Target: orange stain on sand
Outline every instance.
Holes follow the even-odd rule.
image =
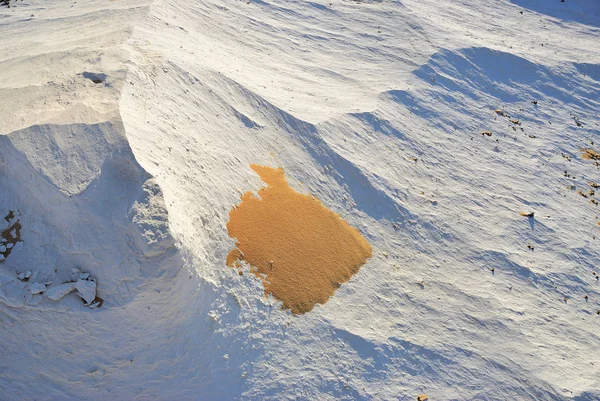
[[[231,251],[227,258],[227,264],[232,267],[240,267],[240,261],[244,259],[251,267],[251,271],[263,281],[265,295],[270,294],[283,302],[284,308],[289,308],[295,315],[311,311],[316,303],[324,304],[340,285],[349,280],[372,255],[372,248],[365,238],[338,215],[328,209],[316,198],[295,192],[286,182],[283,169],[252,165],[250,166],[268,186],[258,190],[259,199],[249,192],[241,196],[241,204],[230,211],[227,226],[229,236],[236,239],[237,248]]]

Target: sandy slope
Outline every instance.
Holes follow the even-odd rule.
[[[600,181],[594,161],[580,159],[579,148],[595,148],[600,127],[600,5],[591,0],[558,2],[514,1],[256,1],[50,2],[29,0],[1,13],[0,32],[15,39],[0,49],[0,96],[0,118],[0,210],[20,209],[25,242],[0,267],[0,399],[413,399],[424,391],[432,400],[600,400],[599,324],[598,207],[576,192],[589,192],[588,181]],[[224,261],[233,244],[225,227],[229,210],[243,192],[257,190],[262,183],[249,167],[251,163],[282,166],[294,190],[312,193],[357,228],[372,244],[374,257],[325,304],[298,318],[279,310],[279,303],[263,297],[261,283],[251,275],[238,276]],[[105,305],[99,310],[86,309],[74,294],[57,303],[30,293],[30,284],[18,281],[15,271],[34,270],[33,281],[60,283],[76,265],[96,275]],[[105,83],[93,84],[82,72],[106,73]],[[493,113],[500,107],[520,124]],[[519,216],[520,211],[536,211],[534,220]]]

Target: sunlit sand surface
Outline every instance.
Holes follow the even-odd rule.
[[[251,267],[251,271],[263,280],[265,294],[271,294],[295,314],[301,314],[312,310],[315,304],[327,302],[341,284],[349,280],[371,256],[372,248],[365,238],[338,215],[328,209],[316,198],[295,192],[285,180],[283,169],[252,165],[250,166],[268,186],[258,190],[258,198],[249,191],[241,196],[242,203],[231,210],[227,227],[229,236],[236,239],[237,248],[231,251],[227,259],[227,264],[232,267],[241,266],[240,261],[244,259]]]

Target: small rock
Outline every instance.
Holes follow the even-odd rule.
[[[17,276],[18,279],[21,280],[25,280],[25,273],[19,273]]]
[[[32,294],[39,294],[44,292],[45,290],[46,292],[46,287],[44,284],[35,282],[37,283],[32,283],[30,287],[30,290]]]
[[[46,293],[47,297],[53,300],[57,301],[67,295],[71,292],[76,288],[76,282],[68,282],[70,283],[65,283],[54,287],[47,290]]]
[[[100,308],[103,304],[104,300],[102,298],[98,297],[96,297],[93,302],[89,304],[89,308]]]
[[[32,272],[30,271],[26,271],[25,276],[26,279],[28,279],[32,276]]]
[[[36,294],[32,295],[30,302],[29,300],[28,303],[30,305],[38,305],[43,299],[44,298],[42,294]]]
[[[92,303],[96,297],[96,284],[94,281],[84,280],[79,279],[76,283],[77,296],[79,296],[88,304]]]
[[[80,273],[79,275],[79,279],[86,280],[89,278],[90,274],[86,272],[87,273]]]
[[[0,245],[0,253],[2,253],[6,252],[6,248],[7,250],[6,246],[2,245]]]

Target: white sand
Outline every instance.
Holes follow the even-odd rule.
[[[600,3],[594,0],[538,1],[531,0],[275,1],[172,1],[22,0],[0,12],[0,218],[19,209],[23,240],[0,266],[0,400],[309,399],[413,400],[423,392],[432,400],[600,400],[600,280],[598,207],[576,192],[589,192],[588,181],[600,181],[594,161],[580,159],[579,148],[600,149]],[[296,318],[265,297],[259,279],[226,267],[224,258],[234,245],[225,228],[228,212],[242,193],[262,186],[248,164],[281,165],[294,190],[311,193],[361,231],[373,247],[373,258],[324,305]],[[52,282],[46,291],[71,280],[73,267],[92,274],[104,304],[100,309],[88,309],[74,292],[57,301],[29,291],[29,284]],[[17,279],[17,272],[33,271],[28,284]],[[520,126],[493,112],[503,108]],[[535,219],[519,216],[521,211],[535,211]]]

